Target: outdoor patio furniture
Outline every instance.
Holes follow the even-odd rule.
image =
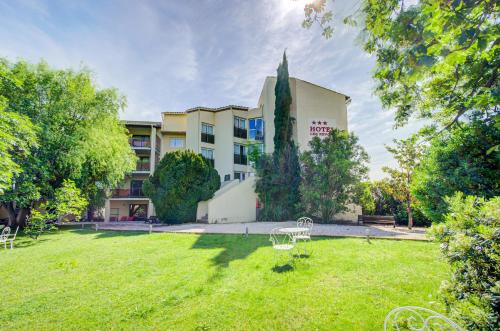
[[[307,217],[302,217],[297,220],[297,227],[300,228],[304,228],[308,229],[304,231],[295,235],[295,240],[298,241],[303,241],[304,243],[304,254],[307,254],[307,242],[311,240],[311,233],[313,226],[313,222],[311,218]]]
[[[7,247],[7,242],[10,242],[10,249],[13,249],[13,244],[16,238],[19,227],[17,227],[15,233],[13,234],[11,234],[11,228],[7,226],[8,227],[3,228],[2,232],[0,235],[0,243],[3,243],[4,245],[4,249],[8,248]]]
[[[416,306],[404,306],[393,309],[386,317],[384,323],[384,331],[393,330],[409,330],[418,331],[445,330],[461,331],[465,330],[453,321],[443,315],[429,309]]]
[[[392,225],[394,229],[396,224],[394,216],[374,215],[358,215],[358,225],[371,224],[387,224]]]
[[[292,256],[291,252],[295,246],[295,242],[292,235],[290,233],[282,232],[283,229],[279,228],[273,228],[270,233],[270,240],[272,243],[273,248],[275,252],[275,258],[277,253],[280,255],[285,252],[288,252],[290,260],[292,260]]]

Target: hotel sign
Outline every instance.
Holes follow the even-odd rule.
[[[311,119],[309,119],[309,139],[312,139],[314,137],[324,138],[324,137],[328,136],[329,132],[335,128],[336,127],[336,123],[335,119],[315,118]]]

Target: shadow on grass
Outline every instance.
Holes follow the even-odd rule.
[[[89,228],[69,227],[65,226],[60,228],[75,234],[84,235],[96,235],[94,239],[112,238],[117,237],[129,237],[136,236],[149,235],[149,232],[144,231],[122,230],[100,230],[96,231],[93,229]]]
[[[201,234],[191,248],[192,249],[223,249],[220,253],[211,259],[214,266],[222,268],[227,268],[230,262],[236,260],[244,259],[261,247],[270,246],[270,243],[266,235],[252,235],[248,237],[241,235]]]
[[[276,273],[285,273],[293,271],[295,269],[293,265],[289,264],[284,264],[286,265],[275,265],[271,270]]]

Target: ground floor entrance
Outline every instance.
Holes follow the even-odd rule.
[[[113,222],[130,222],[135,221],[144,222],[148,217],[151,213],[149,201],[145,199],[146,200],[114,200],[110,201],[109,216],[109,220]]]

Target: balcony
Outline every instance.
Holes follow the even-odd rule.
[[[149,162],[147,163],[139,163],[136,165],[136,169],[132,172],[150,172],[150,164]]]
[[[242,128],[234,127],[234,137],[245,139],[247,139],[247,130]]]
[[[247,156],[245,155],[238,154],[234,154],[234,163],[236,164],[247,165]]]
[[[205,133],[201,133],[201,142],[203,142],[213,144],[215,143],[215,136],[212,134]]]
[[[129,141],[132,148],[146,148],[150,149],[151,147],[151,143],[149,139],[133,138],[129,139]]]
[[[142,190],[143,189],[132,189],[134,190],[126,189],[112,189],[111,194],[112,198],[145,198],[145,196]]]

